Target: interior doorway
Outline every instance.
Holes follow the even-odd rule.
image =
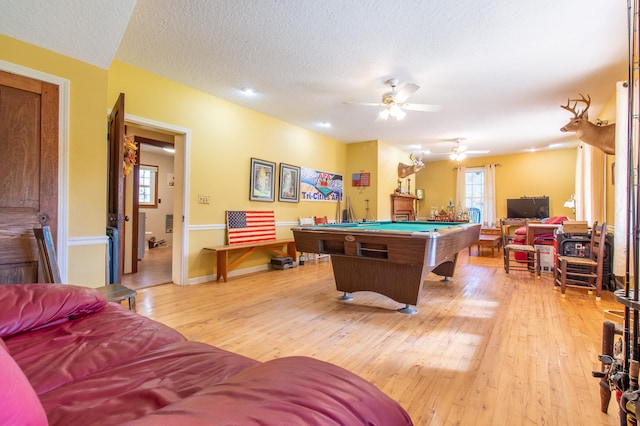
[[[126,187],[125,214],[135,219],[125,223],[128,228],[125,232],[125,274],[121,283],[138,282],[137,286],[146,286],[167,283],[187,285],[187,276],[186,259],[188,244],[188,233],[186,227],[188,220],[188,185],[190,130],[185,128],[125,114],[126,135],[131,135],[144,142],[139,150],[140,160],[137,165],[156,165],[157,206],[141,208],[138,202],[139,188],[133,189],[134,177],[125,182]],[[144,230],[139,230],[138,221],[140,212],[157,216],[153,221],[146,220]],[[168,143],[172,145],[175,152],[169,153],[159,148],[168,148]],[[153,236],[155,243],[150,250],[149,242]],[[136,255],[140,248],[142,256]],[[134,248],[134,234],[137,241]],[[161,147],[154,146],[153,140]],[[138,268],[131,268],[134,263]],[[137,197],[134,204],[134,193]]]
[[[180,201],[175,198],[175,138],[172,132],[160,132],[155,129],[130,124],[126,126],[125,134],[138,145],[136,164],[133,173],[127,175],[126,182],[125,213],[133,219],[124,226],[129,228],[125,235],[125,251],[123,284],[133,288],[140,288],[172,282],[173,213],[175,203]]]

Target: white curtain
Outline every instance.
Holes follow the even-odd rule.
[[[586,221],[589,225],[596,221],[602,223],[605,219],[605,198],[605,175],[606,161],[605,154],[599,149],[585,143],[581,143],[578,148],[577,162],[576,167],[576,192],[575,196],[576,212],[576,220]]]
[[[625,124],[628,122],[628,89],[625,82],[618,82],[616,85],[616,110],[615,161],[614,180],[615,184],[614,193],[614,206],[615,210],[614,221],[614,252],[613,263],[614,275],[619,276],[624,276],[626,268],[627,242],[628,229],[627,218],[628,207],[627,198],[627,183],[628,175],[627,171],[628,151],[627,153],[628,129]]]
[[[496,213],[496,199],[495,195],[496,169],[496,164],[489,164],[485,165],[484,176],[484,195],[482,217],[482,224],[486,227],[495,227],[497,222]]]
[[[466,210],[466,168],[462,166],[457,167],[456,188],[456,206]]]

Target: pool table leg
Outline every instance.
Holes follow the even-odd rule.
[[[339,300],[348,301],[353,300],[354,297],[350,294],[348,292],[344,292],[344,293],[340,298],[339,296]]]
[[[399,312],[407,314],[415,314],[417,311],[418,310],[414,307],[408,304],[406,304],[405,307],[398,309],[398,313]]]

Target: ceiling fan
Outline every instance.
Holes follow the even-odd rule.
[[[406,83],[399,91],[395,91],[400,80],[393,78],[385,82],[391,87],[391,91],[383,94],[380,103],[344,102],[350,104],[368,106],[381,106],[385,108],[379,114],[379,118],[385,120],[391,117],[401,121],[406,115],[407,110],[413,111],[434,112],[442,110],[442,105],[415,104],[405,102],[421,87],[413,83]]]
[[[448,157],[452,160],[460,162],[466,158],[468,154],[485,154],[491,152],[488,150],[467,150],[467,145],[460,145],[461,138],[458,138],[451,140],[457,144],[451,149],[451,152]]]

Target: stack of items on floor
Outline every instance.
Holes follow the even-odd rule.
[[[411,419],[401,406],[367,381],[337,366],[307,357],[286,357],[262,363],[203,343],[188,341],[175,330],[126,309],[115,303],[108,303],[100,293],[89,288],[57,284],[0,285],[0,424],[41,425],[123,425],[213,425],[217,424],[234,425],[411,425]]]

